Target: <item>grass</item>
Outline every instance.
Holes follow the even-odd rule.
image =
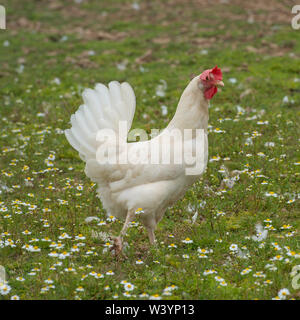
[[[269,1],[269,7],[251,8],[255,23],[249,23],[249,8],[243,3],[205,5],[203,1],[187,3],[181,0],[140,2],[140,10],[135,10],[130,1],[101,2],[94,0],[78,4],[73,1],[27,1],[21,5],[19,1],[11,0],[3,3],[7,10],[7,30],[0,30],[1,151],[0,216],[0,265],[5,266],[10,291],[0,296],[4,300],[17,295],[20,299],[141,299],[150,298],[177,299],[273,299],[283,287],[291,292],[286,298],[299,299],[299,290],[292,287],[291,271],[299,262],[299,109],[300,31],[290,29],[290,1]],[[123,221],[108,221],[92,184],[83,173],[84,164],[65,139],[62,130],[68,128],[70,116],[81,103],[81,93],[84,87],[93,87],[96,82],[127,81],[133,86],[137,97],[137,107],[133,127],[147,129],[165,127],[175,112],[177,101],[191,76],[217,64],[223,70],[225,89],[214,97],[210,110],[209,148],[210,160],[207,171],[177,204],[167,211],[156,232],[158,246],[150,247],[145,230],[138,223],[129,230],[126,240],[129,245],[124,259],[118,260],[107,251],[105,234],[117,235]],[[232,189],[224,185],[223,164],[233,177],[234,170],[241,171]],[[267,238],[259,242],[252,240],[257,222],[268,230]],[[162,78],[168,85],[165,98],[156,96],[156,87]],[[126,294],[122,280],[132,283],[135,289]],[[48,256],[52,251],[71,254],[65,258]],[[107,223],[98,225],[100,221],[84,222],[92,215]],[[168,115],[161,116],[161,105],[168,106]],[[149,55],[141,64],[138,60],[149,50]],[[117,64],[125,62],[126,70],[117,69]],[[190,220],[197,210],[198,217],[193,225]],[[272,15],[272,10],[279,7],[281,14]],[[28,245],[36,246],[36,252],[28,251]],[[223,278],[224,282],[216,281],[216,275]],[[199,248],[208,251],[202,257]],[[181,242],[187,238],[192,239],[192,243]],[[207,276],[205,270],[216,270]],[[233,251],[235,243],[241,251]],[[252,270],[241,274],[247,268]]]

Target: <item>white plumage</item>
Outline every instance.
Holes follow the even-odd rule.
[[[151,244],[155,241],[154,231],[157,224],[161,219],[166,209],[175,203],[199,177],[205,169],[207,163],[208,149],[207,137],[208,109],[208,101],[203,94],[204,89],[201,84],[198,76],[193,79],[186,88],[181,96],[176,113],[166,129],[153,139],[146,141],[127,143],[127,135],[132,123],[135,111],[136,101],[134,92],[130,85],[125,82],[121,84],[116,81],[109,82],[108,87],[102,84],[97,84],[94,90],[86,89],[82,94],[84,103],[71,117],[72,128],[65,130],[65,135],[72,147],[78,151],[81,158],[86,163],[85,172],[88,177],[98,185],[97,191],[105,209],[109,214],[126,220],[120,236],[115,241],[115,250],[120,251],[122,247],[122,238],[125,233],[129,223],[134,219],[136,209],[143,208],[141,218],[148,231]],[[161,152],[166,146],[165,142],[169,144],[170,149],[176,151],[176,147],[180,139],[174,139],[168,142],[164,140],[172,129],[178,129],[182,134],[184,129],[203,129],[205,133],[201,146],[203,151],[200,157],[195,159],[195,163],[189,164],[175,164],[173,159],[170,164],[162,164]],[[124,155],[127,149],[130,158],[139,162],[136,164],[111,164],[101,160],[101,153],[97,153],[100,146],[108,152],[112,148],[118,146],[118,156]],[[110,129],[118,138],[109,137],[104,141],[97,141],[97,132],[102,129]],[[182,139],[184,146],[195,151],[197,141],[194,133],[192,139]],[[158,156],[158,164],[143,164],[139,157],[145,155],[148,161],[152,155]],[[196,175],[186,175],[186,169],[201,164],[202,170]],[[121,120],[126,122],[128,130],[124,135],[119,130],[119,124]],[[156,151],[152,151],[147,154],[147,150],[154,150],[156,146]]]

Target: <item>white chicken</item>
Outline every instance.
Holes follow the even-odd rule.
[[[136,101],[134,91],[128,83],[110,82],[107,87],[102,84],[97,84],[94,90],[86,89],[83,94],[84,105],[80,106],[76,113],[71,116],[71,129],[64,130],[66,137],[70,144],[78,151],[81,158],[86,163],[85,170],[86,175],[98,185],[97,192],[108,214],[126,220],[119,236],[114,239],[114,247],[117,254],[122,251],[122,241],[130,224],[135,218],[136,211],[140,212],[141,220],[147,229],[151,245],[155,240],[154,232],[157,224],[162,218],[167,208],[171,206],[184,195],[187,189],[196,181],[206,168],[208,155],[207,127],[209,118],[208,111],[209,101],[217,91],[217,86],[223,86],[221,70],[217,67],[206,70],[191,80],[180,98],[176,112],[169,124],[161,133],[149,140],[136,142],[128,142],[128,133],[134,117]],[[166,149],[171,155],[166,163],[163,153]],[[185,157],[188,152],[194,161],[187,161]],[[185,136],[186,129],[192,131],[191,135]],[[177,156],[182,156],[183,161],[179,162]],[[199,135],[197,129],[202,134],[199,140]],[[116,157],[109,157],[112,153]]]

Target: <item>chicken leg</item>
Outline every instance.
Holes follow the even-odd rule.
[[[154,228],[148,227],[147,226],[148,235],[151,246],[152,245],[156,243],[156,238],[154,232]]]
[[[122,252],[123,246],[123,238],[126,233],[130,223],[131,222],[134,220],[135,215],[135,211],[133,210],[129,210],[127,213],[126,219],[122,229],[118,237],[115,238],[114,241],[113,249],[115,250],[115,254],[118,255]]]

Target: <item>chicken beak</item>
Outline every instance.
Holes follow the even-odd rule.
[[[224,85],[223,81],[219,80],[217,80],[215,84],[217,87],[224,87]]]

